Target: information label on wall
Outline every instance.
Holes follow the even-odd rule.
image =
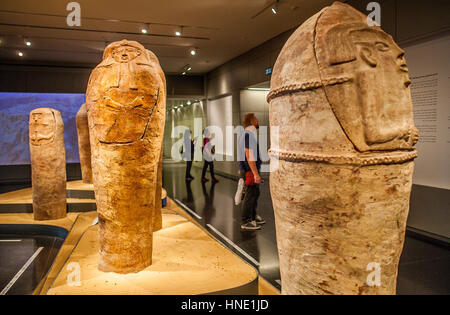
[[[411,93],[414,109],[415,124],[419,131],[419,141],[417,145],[419,156],[416,160],[416,166],[413,180],[414,184],[450,189],[450,61],[448,57],[450,53],[450,35],[439,39],[411,46],[405,48],[407,61],[412,82]]]

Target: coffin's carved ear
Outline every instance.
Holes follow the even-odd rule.
[[[362,60],[372,67],[376,67],[377,65],[377,61],[374,57],[372,52],[370,48],[366,47],[361,47],[359,53]]]

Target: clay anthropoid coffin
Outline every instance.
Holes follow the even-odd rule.
[[[50,108],[39,108],[31,111],[29,118],[29,137],[32,177],[32,192],[34,220],[52,220],[66,217],[66,169],[64,139],[64,126],[60,112]]]
[[[155,205],[153,213],[153,232],[155,232],[161,229],[162,227],[162,166],[163,150],[163,146],[162,148],[163,143],[161,143],[161,149],[160,154],[159,161],[157,165],[157,179],[155,191]]]
[[[152,220],[155,203],[155,193],[157,178],[157,170],[162,142],[165,117],[165,103],[166,95],[164,74],[155,55],[136,42],[125,40],[111,44],[105,49],[102,62],[94,69],[89,80],[87,91],[87,108],[91,143],[93,179],[99,222],[100,253],[99,270],[121,273],[138,272],[151,264],[152,252]]]
[[[83,104],[77,113],[76,118],[76,123],[78,139],[79,154],[81,170],[82,175],[82,179],[84,183],[92,183],[92,176],[91,155],[91,151],[89,135],[89,129],[87,113],[86,108],[86,104]]]
[[[395,294],[399,259],[403,245],[414,164],[413,160],[417,155],[414,146],[418,139],[418,131],[414,126],[407,65],[402,51],[388,34],[379,27],[369,27],[365,16],[348,5],[337,2],[325,8],[302,24],[287,41],[275,63],[269,96],[271,129],[278,128],[279,136],[271,135],[271,164],[279,167],[271,173],[270,186],[275,215],[283,294]]]

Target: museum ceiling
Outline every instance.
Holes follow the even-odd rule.
[[[100,61],[104,48],[108,43],[126,38],[138,41],[157,55],[166,73],[180,73],[185,72],[199,74],[205,73],[253,48],[283,32],[299,25],[307,18],[325,6],[334,2],[327,0],[280,0],[276,8],[278,14],[273,14],[271,10],[276,1],[270,0],[190,0],[138,0],[128,1],[106,0],[77,0],[81,8],[81,26],[68,26],[66,20],[67,14],[66,5],[71,1],[52,0],[40,1],[30,0],[0,1],[0,59],[4,62],[41,62],[53,64],[82,64],[95,65]],[[197,51],[194,57],[190,53],[193,48]],[[181,31],[181,36],[174,35],[176,31]],[[26,41],[31,41],[31,46],[26,46]],[[144,27],[148,33],[141,33]],[[24,56],[18,56],[20,51]]]

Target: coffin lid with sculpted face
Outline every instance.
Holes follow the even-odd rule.
[[[165,81],[163,72],[155,55],[136,42],[124,40],[109,45],[104,51],[103,60],[93,71],[89,80],[87,92],[87,109],[91,114],[95,137],[102,143],[111,144],[121,144],[132,143],[143,138],[158,100],[165,88]]]
[[[271,91],[268,96],[268,102],[280,95],[315,89],[323,89],[333,112],[347,137],[353,144],[357,152],[384,150],[412,150],[419,136],[413,122],[412,105],[409,88],[410,83],[403,51],[396,45],[391,36],[385,33],[380,27],[368,25],[366,16],[350,6],[336,1],[332,6],[326,7],[309,19],[297,29],[284,46],[275,64],[271,82]]]
[[[31,111],[30,114],[29,129],[29,133],[30,143],[35,146],[45,145],[53,142],[56,134],[56,123],[55,110],[48,108],[39,108]]]

